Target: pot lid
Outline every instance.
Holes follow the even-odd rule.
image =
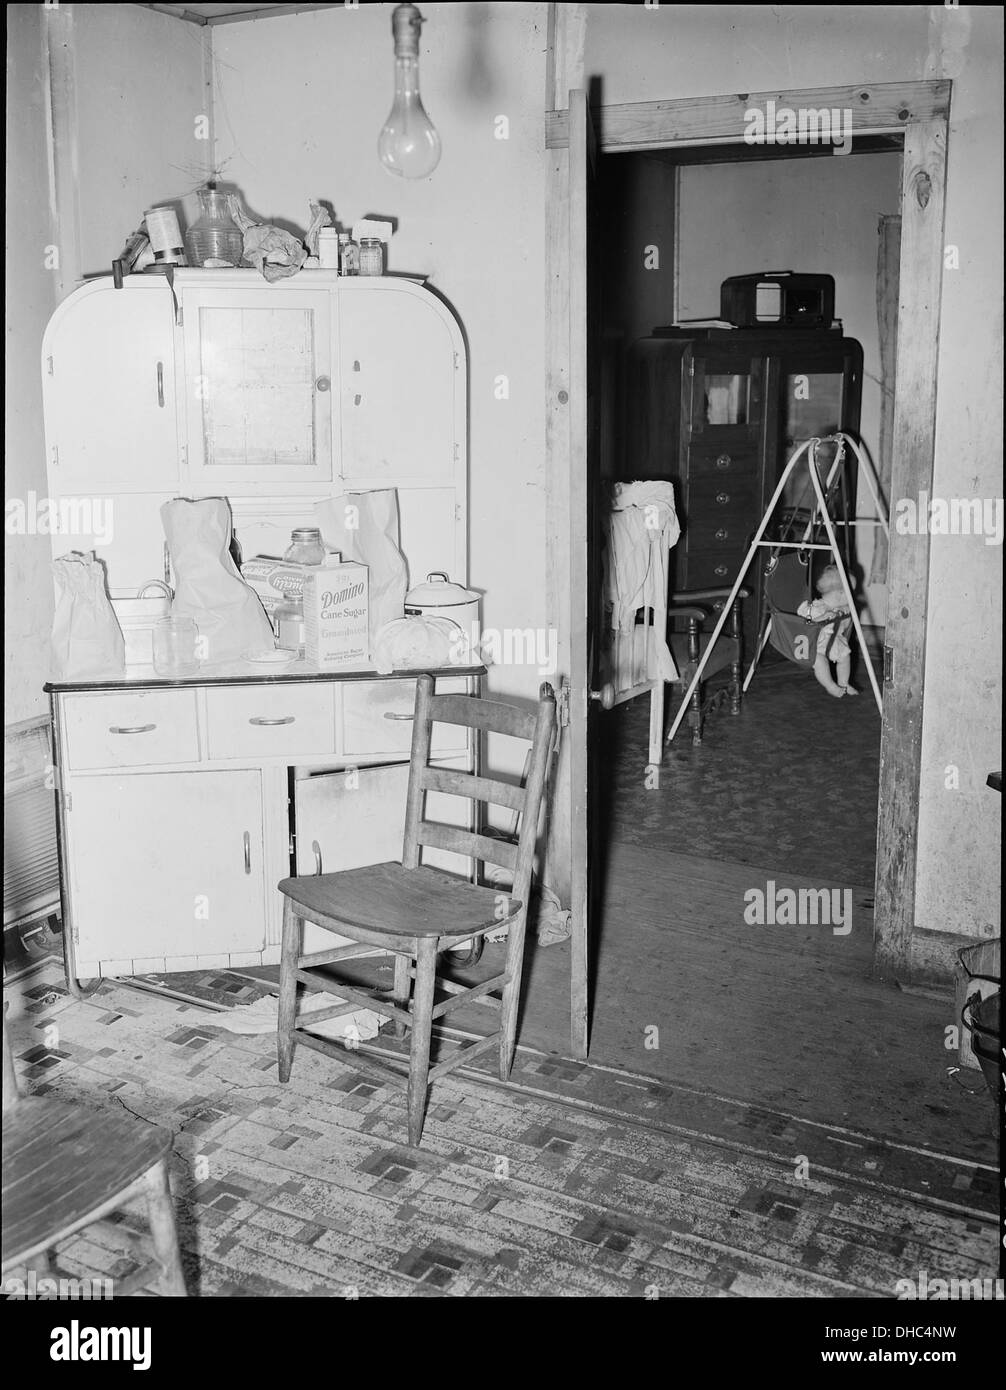
[[[448,606],[477,600],[478,594],[450,580],[444,572],[431,572],[426,581],[415,586],[407,592],[405,599],[406,604],[417,606]]]

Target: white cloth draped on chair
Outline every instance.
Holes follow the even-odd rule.
[[[603,582],[605,605],[610,608],[610,626],[615,634],[629,634],[628,649],[634,649],[637,630],[646,644],[645,666],[647,679],[671,682],[678,680],[678,672],[666,640],[666,611],[668,587],[668,555],[681,533],[675,507],[673,487],[668,481],[638,481],[614,484],[605,523],[606,537]],[[653,610],[653,620],[637,628],[636,613],[645,608]],[[629,680],[619,680],[616,673],[616,689],[636,682]],[[615,640],[616,649],[623,645]]]

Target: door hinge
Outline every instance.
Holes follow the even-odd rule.
[[[455,370],[459,370],[460,366],[459,355],[457,352],[454,352],[454,366]]]
[[[50,377],[54,376],[54,369],[53,358],[50,354],[47,358],[47,364],[48,374]]]
[[[570,709],[569,686],[564,679],[557,693],[556,699],[557,727],[564,728],[569,726],[570,718]]]
[[[64,810],[66,813],[72,811],[72,792],[66,791],[62,793]]]
[[[53,444],[51,447],[52,462],[53,466],[58,468],[59,464],[59,450],[58,445]]]
[[[894,650],[892,646],[888,645],[884,645],[883,652],[883,682],[886,684],[893,684],[894,680]]]

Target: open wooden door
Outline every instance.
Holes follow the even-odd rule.
[[[568,757],[570,818],[571,991],[571,1045],[574,1056],[587,1057],[589,1030],[589,933],[591,913],[591,813],[589,790],[589,730],[594,705],[591,688],[596,607],[599,584],[594,505],[599,477],[599,397],[596,367],[596,280],[591,273],[591,258],[598,245],[592,234],[592,198],[596,167],[597,149],[586,91],[573,89],[569,94],[568,205],[569,339],[569,723],[565,733]]]

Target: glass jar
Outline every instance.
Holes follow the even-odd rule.
[[[327,557],[320,529],[312,527],[301,527],[293,530],[291,534],[291,543],[284,555],[284,561],[301,565],[322,565]]]
[[[159,676],[180,678],[196,674],[200,665],[197,653],[198,629],[193,618],[176,614],[162,619],[154,624],[152,643],[154,669]]]
[[[359,253],[359,275],[364,276],[382,276],[384,271],[383,243],[377,238],[361,238]]]
[[[273,618],[278,646],[303,657],[305,648],[304,611],[303,600],[287,594],[273,612]]]
[[[359,246],[351,238],[348,232],[341,232],[339,236],[339,271],[341,275],[347,276],[359,274]]]
[[[226,195],[209,188],[198,190],[200,215],[186,232],[185,243],[189,264],[194,267],[213,266],[240,266],[243,257],[244,241],[242,232],[230,214]]]

